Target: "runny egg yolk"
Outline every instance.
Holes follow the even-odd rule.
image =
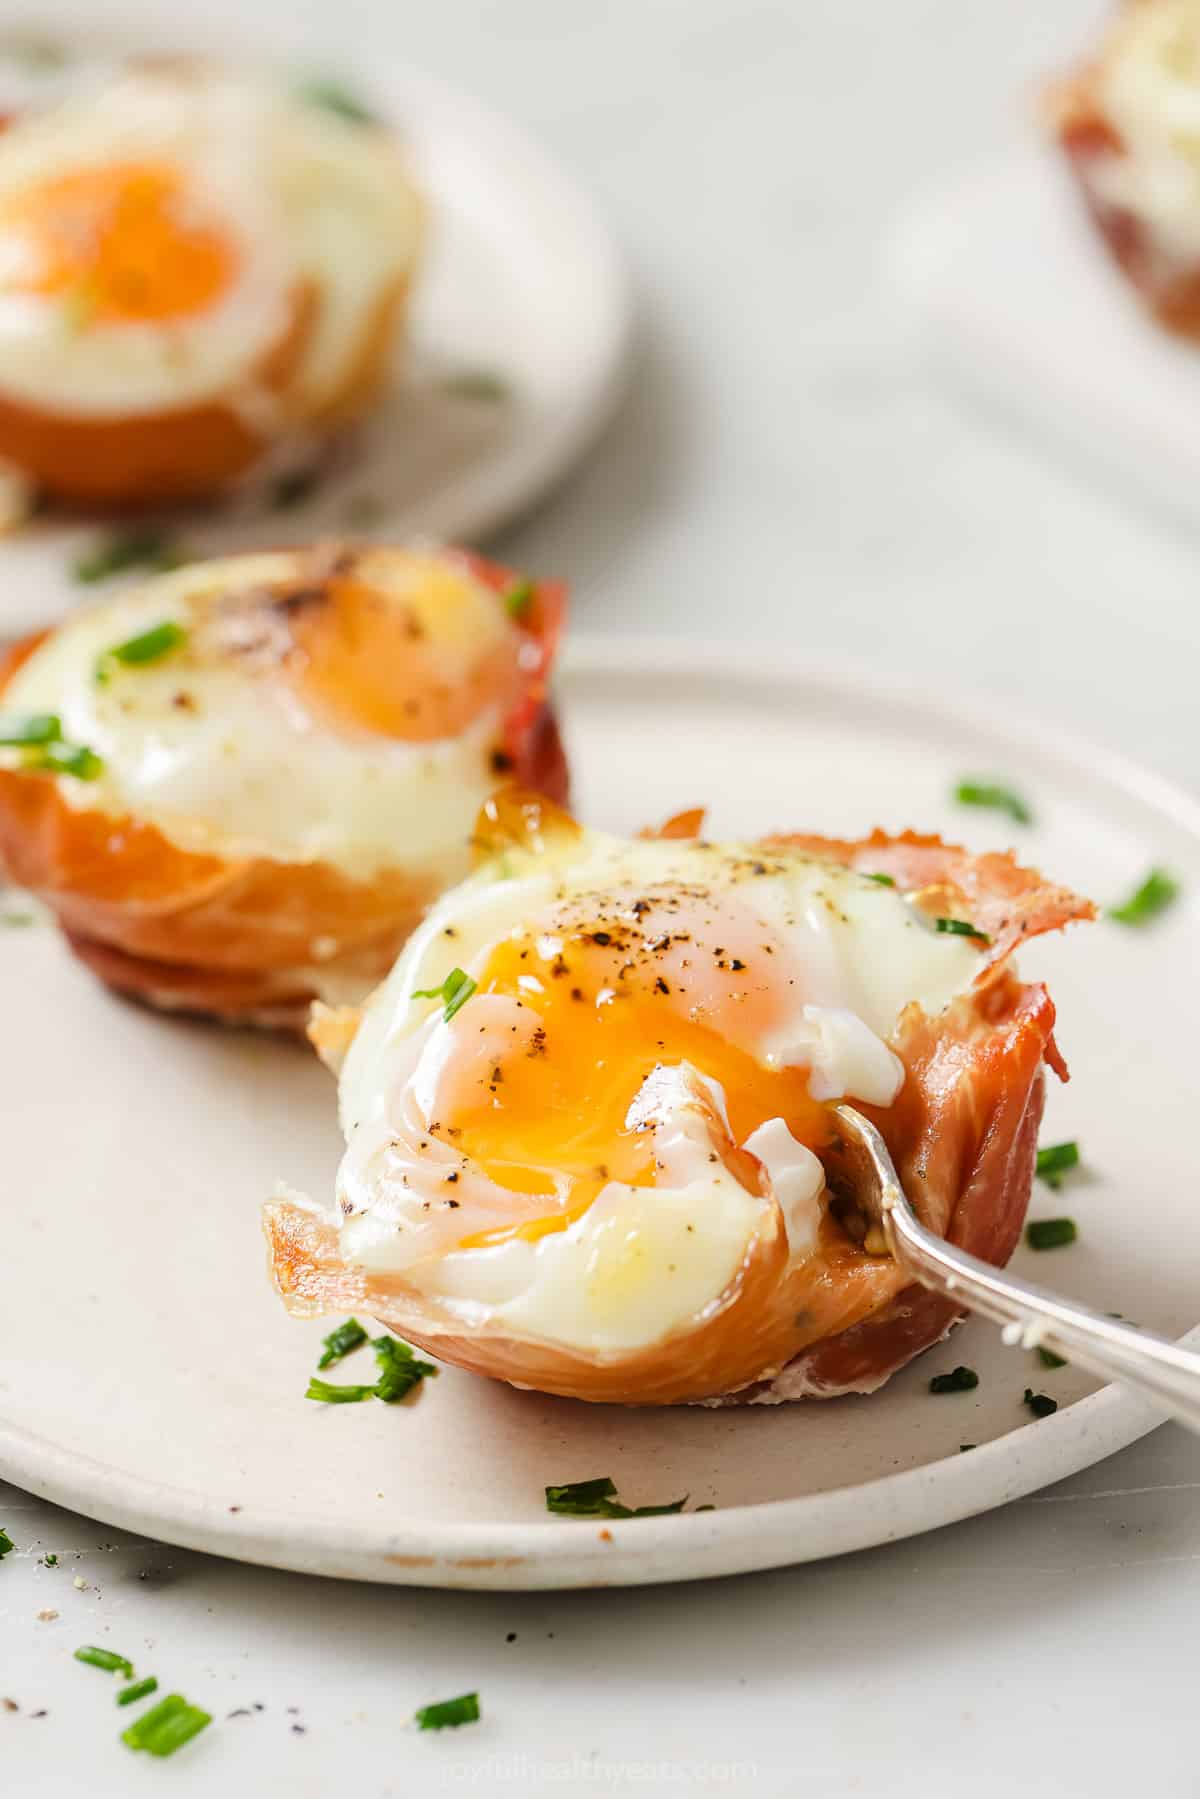
[[[334,723],[402,740],[424,742],[457,736],[484,710],[514,690],[520,679],[516,633],[506,627],[499,598],[443,558],[413,556],[402,583],[384,588],[356,570],[331,575],[309,598],[302,592],[290,601],[292,639],[299,654],[289,660],[288,674],[306,702]]]
[[[572,965],[560,954],[547,955],[529,943],[511,939],[493,949],[478,989],[515,998],[537,1020],[531,1036],[509,1055],[500,1054],[469,1093],[458,1098],[452,1113],[430,1127],[499,1187],[558,1200],[545,1216],[468,1235],[460,1241],[463,1249],[491,1246],[515,1237],[533,1240],[566,1227],[585,1212],[608,1181],[652,1188],[658,1176],[652,1130],[629,1128],[630,1105],[656,1066],[686,1063],[722,1089],[729,1123],[729,1135],[713,1104],[710,1122],[714,1146],[710,1154],[752,1192],[760,1191],[757,1163],[737,1146],[767,1119],[782,1117],[795,1139],[816,1151],[830,1138],[824,1108],[809,1094],[807,1069],[796,1067],[773,1071],[648,986],[617,997],[584,956]]]
[[[168,165],[120,163],[81,169],[28,186],[0,205],[0,253],[5,271],[3,285],[8,291],[58,298],[76,310],[81,325],[162,323],[204,312],[227,291],[236,278],[239,257],[227,234],[201,213],[180,172]]]

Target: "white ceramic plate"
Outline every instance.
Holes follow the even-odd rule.
[[[1069,1367],[1051,1373],[974,1321],[871,1398],[732,1411],[603,1409],[522,1392],[446,1369],[409,1406],[320,1408],[302,1397],[326,1325],[289,1320],[267,1283],[257,1208],[276,1180],[327,1191],[339,1153],[332,1082],[306,1051],[268,1038],[162,1019],[106,995],[68,957],[49,927],[0,932],[7,1028],[0,1049],[7,1197],[0,1269],[0,1473],[56,1502],[175,1543],[293,1569],[403,1583],[517,1587],[661,1581],[767,1567],[880,1543],[982,1510],[1086,1466],[1148,1430],[1154,1418],[1141,1404]],[[803,826],[855,835],[876,823],[941,828],[979,847],[1013,835],[1002,819],[954,810],[947,789],[964,772],[1001,773],[1037,807],[1038,828],[1019,833],[1021,850],[1079,889],[1109,899],[1156,860],[1176,869],[1188,896],[1200,893],[1200,809],[1162,784],[1033,727],[868,681],[787,668],[784,657],[628,643],[574,646],[561,687],[582,815],[627,830],[704,798],[716,833]],[[1016,1262],[1066,1291],[1177,1336],[1197,1320],[1200,1237],[1187,1125],[1194,1110],[1194,1020],[1200,1009],[1193,898],[1188,898],[1145,934],[1101,923],[1035,947],[1024,972],[1052,971],[1072,1085],[1052,1094],[1047,1136],[1079,1136],[1090,1172],[1056,1195],[1040,1188],[1033,1214],[1077,1216],[1077,1245]],[[689,1495],[712,1512],[604,1525],[546,1516],[543,1485],[605,1474],[637,1505]],[[928,1376],[964,1360],[981,1372],[977,1392],[931,1397]],[[1059,1398],[1058,1415],[1035,1423],[1021,1403],[1026,1384]]]
[[[349,47],[333,64],[339,79],[403,134],[430,211],[429,253],[418,285],[407,347],[390,388],[370,418],[333,456],[308,499],[282,510],[258,493],[216,511],[180,511],[155,520],[179,545],[200,554],[336,535],[430,538],[473,543],[530,508],[581,456],[608,417],[620,393],[632,326],[628,278],[613,243],[587,201],[534,143],[508,121],[423,73],[377,55],[369,58]],[[0,636],[41,624],[95,591],[73,582],[70,568],[79,555],[109,535],[109,527],[46,517],[0,540]],[[120,39],[114,20],[104,44],[214,51],[230,59],[262,49],[244,17],[229,34],[226,5],[217,0],[216,18],[186,23],[148,6],[125,6]],[[312,58],[285,53],[286,28],[276,19],[265,39],[276,76],[312,71]],[[481,373],[501,382],[500,397],[484,398],[460,391]]]
[[[903,220],[893,245],[892,272],[919,317],[932,352],[959,377],[1011,416],[1032,426],[1092,470],[1120,477],[1119,486],[1167,504],[1194,523],[1200,518],[1200,349],[1165,332],[1153,322],[1110,259],[1062,163],[1049,148],[1025,150],[968,170],[923,196]]]

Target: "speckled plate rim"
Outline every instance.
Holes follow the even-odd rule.
[[[391,1584],[505,1590],[633,1585],[722,1576],[816,1560],[895,1541],[1002,1505],[1094,1464],[1155,1429],[1162,1415],[1134,1394],[1109,1386],[973,1450],[894,1474],[793,1499],[661,1518],[588,1525],[575,1521],[465,1523],[362,1531],[348,1544],[336,1521],[246,1505],[235,1508],[170,1484],[137,1479],[0,1421],[0,1471],[18,1486],[92,1518],[187,1548],[294,1571]],[[843,664],[814,663],[781,649],[633,637],[609,641],[575,639],[563,661],[565,682],[638,673],[658,678],[766,682],[832,698],[850,692],[900,719],[938,724],[1002,746],[1021,740],[1023,756],[1157,813],[1192,839],[1200,856],[1200,804],[1166,778],[1011,707],[949,701],[910,683]],[[1179,1340],[1200,1345],[1200,1324]]]

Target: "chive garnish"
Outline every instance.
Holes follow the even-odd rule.
[[[935,921],[936,932],[970,938],[986,944],[992,940],[986,933],[967,921],[946,917],[938,917]]]
[[[11,1538],[4,1528],[0,1526],[0,1559],[13,1551],[15,1547]]]
[[[1077,1237],[1077,1228],[1073,1219],[1064,1217],[1030,1222],[1026,1228],[1026,1239],[1030,1248],[1037,1250],[1046,1250],[1071,1244]]]
[[[1139,927],[1149,922],[1169,907],[1179,894],[1179,885],[1171,875],[1161,868],[1154,868],[1133,894],[1121,904],[1108,909],[1107,917],[1126,926]]]
[[[147,1696],[157,1690],[158,1684],[156,1677],[151,1676],[122,1688],[116,1695],[116,1703],[121,1706],[127,1705]]]
[[[929,1392],[936,1394],[974,1390],[979,1384],[979,1377],[976,1371],[960,1364],[948,1373],[933,1376],[929,1383]]]
[[[1036,1418],[1042,1418],[1053,1414],[1058,1408],[1057,1401],[1048,1395],[1035,1393],[1028,1387],[1024,1390],[1023,1401]]]
[[[280,477],[273,485],[270,496],[270,504],[274,510],[289,510],[298,506],[312,496],[319,484],[320,476],[316,470],[294,470]]]
[[[367,493],[353,496],[347,501],[343,513],[343,518],[347,527],[357,530],[367,530],[380,523],[386,515],[387,509],[385,503],[377,496]]]
[[[448,1727],[456,1727],[479,1720],[480,1715],[479,1694],[472,1692],[446,1701],[433,1703],[419,1708],[414,1714],[419,1730],[437,1730]]]
[[[127,1679],[133,1678],[134,1665],[126,1658],[112,1651],[92,1646],[82,1646],[74,1651],[74,1659],[107,1672],[119,1672]]]
[[[1010,787],[1000,782],[976,780],[964,780],[957,785],[954,791],[954,798],[960,805],[994,809],[1005,813],[1016,822],[1022,824],[1030,824],[1034,821],[1031,809],[1021,796]]]
[[[508,383],[496,372],[484,369],[466,369],[448,374],[441,383],[442,390],[454,397],[468,401],[489,404],[499,404],[509,399],[511,390]]]
[[[45,1567],[57,1567],[59,1562],[58,1556],[56,1552],[48,1552],[43,1559]]]
[[[477,982],[460,968],[455,966],[446,977],[440,987],[427,990],[414,990],[412,998],[441,999],[444,1004],[443,1021],[448,1023],[477,989]]]
[[[1067,1366],[1067,1359],[1043,1347],[1038,1345],[1037,1353],[1040,1364],[1047,1369],[1054,1369]]]
[[[866,878],[873,882],[885,887],[894,888],[896,885],[895,879],[886,873],[878,872],[866,874]]]
[[[1053,1188],[1059,1187],[1063,1174],[1079,1166],[1080,1154],[1077,1141],[1071,1140],[1057,1144],[1040,1147],[1037,1152],[1035,1175]]]
[[[959,1445],[959,1453],[964,1453],[975,1449],[977,1445],[973,1443],[965,1443]]]
[[[326,77],[311,77],[300,83],[295,90],[297,97],[311,105],[319,107],[355,124],[372,125],[378,123],[376,115],[352,92],[340,81]]]
[[[56,714],[36,714],[22,717],[0,715],[0,746],[6,747],[43,745],[61,740],[61,720]]]
[[[169,1756],[212,1722],[211,1715],[188,1702],[180,1694],[170,1694],[121,1733],[121,1740],[134,1750],[144,1750],[158,1757]]]
[[[390,1335],[370,1340],[379,1365],[379,1378],[374,1384],[336,1385],[312,1376],[304,1397],[327,1404],[358,1403],[374,1397],[392,1405],[403,1398],[424,1379],[439,1374],[435,1364],[418,1359],[408,1345]],[[361,1334],[349,1345],[355,1349],[368,1338],[355,1319],[326,1339],[327,1346],[353,1325]],[[324,1356],[318,1366],[328,1365]]]
[[[161,532],[153,531],[136,531],[114,535],[77,559],[73,567],[74,578],[82,584],[93,584],[134,568],[144,568],[162,571],[177,567],[186,559]]]
[[[355,1318],[351,1317],[323,1338],[323,1350],[318,1362],[318,1370],[332,1365],[368,1341],[368,1332]]]
[[[426,1377],[434,1377],[439,1373],[436,1365],[417,1358],[408,1345],[391,1336],[385,1336],[371,1341],[380,1369],[380,1375],[374,1390],[378,1398],[385,1403],[395,1403],[402,1399]]]
[[[510,618],[518,621],[525,616],[534,598],[534,584],[527,578],[519,578],[511,583],[502,596],[504,607]]]
[[[86,746],[53,741],[32,747],[24,759],[23,766],[34,771],[67,774],[84,781],[96,780],[103,773],[104,765],[102,758]]]
[[[311,1376],[305,1394],[305,1398],[328,1404],[357,1403],[375,1397],[375,1385],[336,1385],[325,1381],[316,1376]]]
[[[3,52],[4,58],[15,62],[27,70],[41,72],[58,70],[66,66],[70,59],[65,48],[55,41],[39,38],[6,45]]]
[[[139,667],[158,661],[184,644],[188,634],[186,628],[172,620],[165,620],[102,653],[96,663],[95,676],[98,683],[104,684],[110,676],[113,663],[128,667]]]
[[[610,1477],[599,1477],[589,1480],[545,1487],[546,1510],[557,1515],[583,1517],[599,1517],[621,1519],[676,1514],[682,1511],[688,1496],[665,1504],[630,1508],[616,1500],[616,1486]]]

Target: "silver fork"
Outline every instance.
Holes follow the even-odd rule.
[[[1006,1327],[1006,1340],[1029,1347],[1042,1346],[1092,1371],[1137,1389],[1188,1427],[1200,1433],[1200,1353],[1064,1298],[993,1267],[939,1237],[920,1222],[905,1195],[883,1139],[875,1127],[852,1106],[840,1104],[832,1108],[841,1147],[854,1179],[855,1199],[881,1233],[893,1257],[923,1285]]]

